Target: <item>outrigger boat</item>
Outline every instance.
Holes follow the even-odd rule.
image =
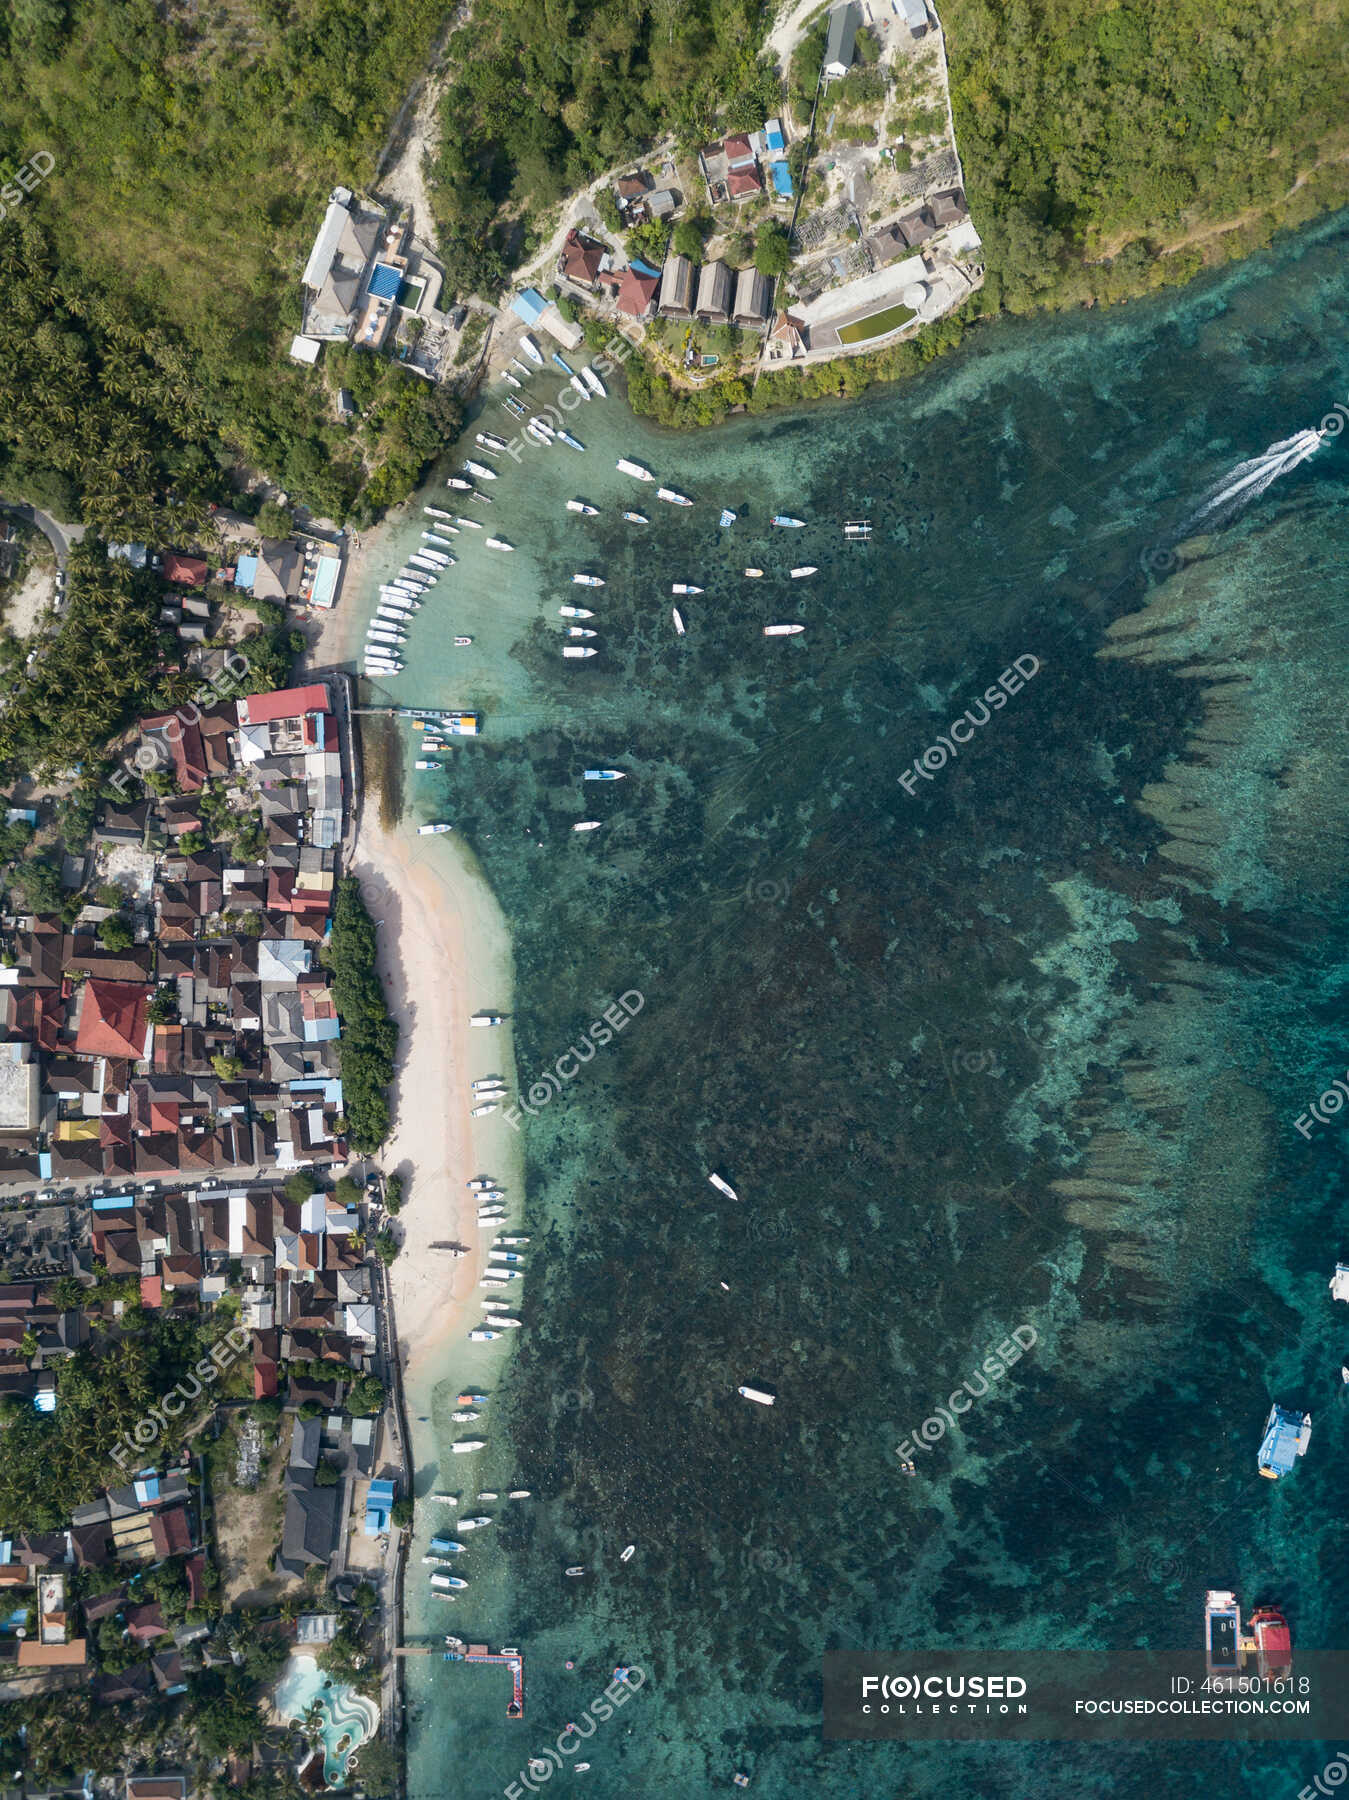
[[[586,446],[566,430],[559,430],[558,436],[561,441],[576,450],[585,452]]]
[[[623,511],[623,517],[626,521],[638,524],[645,525],[649,524],[649,520],[647,516],[635,511]]]
[[[493,480],[497,479],[498,472],[483,464],[470,460],[466,460],[465,467],[475,478]]]

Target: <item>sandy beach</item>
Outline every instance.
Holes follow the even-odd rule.
[[[510,1011],[511,952],[505,922],[469,851],[452,838],[420,840],[406,836],[410,823],[390,833],[381,827],[373,794],[363,810],[354,868],[381,937],[380,974],[400,1031],[393,1129],[379,1157],[385,1170],[403,1176],[407,1198],[398,1222],[403,1247],[390,1273],[405,1377],[423,1376],[449,1337],[464,1335],[479,1318],[477,1285],[494,1234],[477,1229],[475,1197],[465,1184],[477,1173],[492,1174],[508,1189],[508,1210],[518,1210],[522,1196],[520,1139],[500,1114],[471,1119],[471,1079],[491,1073],[514,1079],[510,1027],[472,1028],[470,1015],[485,1010]],[[462,1243],[471,1253],[458,1261],[430,1247],[434,1243]]]

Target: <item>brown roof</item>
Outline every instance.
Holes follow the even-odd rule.
[[[143,1054],[148,994],[146,987],[118,981],[91,980],[85,984],[76,1048],[83,1054],[118,1056],[137,1061]]]
[[[592,284],[598,275],[604,252],[602,246],[591,240],[582,238],[577,229],[573,228],[568,231],[562,250],[561,261],[564,274],[571,280],[584,284]]]
[[[27,1639],[19,1643],[17,1662],[20,1668],[31,1667],[84,1666],[87,1661],[87,1641],[82,1639],[60,1644],[44,1644],[32,1639]]]

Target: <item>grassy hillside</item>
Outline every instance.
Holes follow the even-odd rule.
[[[169,437],[189,434],[216,472],[237,450],[326,512],[345,512],[373,468],[392,463],[375,498],[386,499],[419,467],[424,450],[416,420],[426,400],[412,379],[392,369],[391,383],[410,384],[406,401],[384,393],[353,436],[328,418],[322,377],[286,361],[286,341],[299,322],[298,275],[332,184],[369,178],[390,122],[435,33],[440,15],[412,0],[212,0],[157,6],[153,0],[15,0],[0,15],[0,168],[6,175],[39,150],[56,158],[51,176],[0,224],[0,238],[30,269],[30,311],[51,324],[51,338],[84,337],[76,355],[97,365],[103,360],[97,337],[153,337],[155,361],[180,351],[198,422],[149,397],[145,405]],[[0,447],[32,461],[32,451],[7,429],[17,377],[0,368]],[[38,352],[37,379],[59,345]]]
[[[947,34],[957,134],[976,218],[986,239],[993,280],[988,301],[1020,309],[1043,300],[1107,299],[1191,274],[1205,261],[1248,251],[1277,228],[1349,198],[1349,136],[1344,99],[1349,73],[1349,11],[1340,0],[1277,0],[1261,7],[1237,0],[988,0],[940,0]]]

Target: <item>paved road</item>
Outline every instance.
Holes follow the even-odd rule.
[[[28,502],[12,502],[0,499],[0,510],[18,517],[41,530],[51,543],[59,566],[63,568],[70,544],[81,540],[87,528],[83,525],[61,524]]]

